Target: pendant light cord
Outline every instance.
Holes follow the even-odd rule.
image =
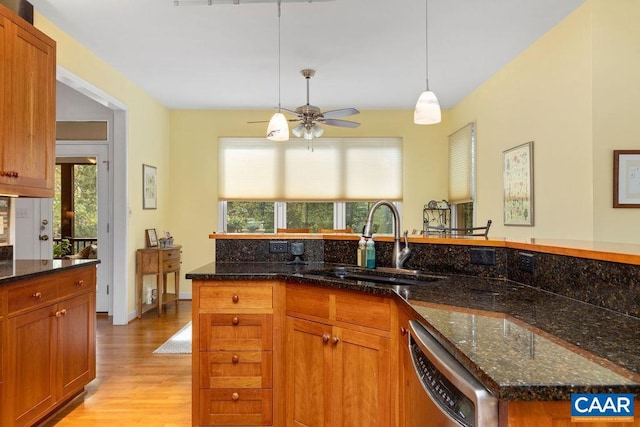
[[[277,4],[278,6],[278,112],[281,113],[281,0],[278,0]]]
[[[426,90],[429,91],[429,77],[428,58],[429,54],[428,35],[428,0],[425,0],[425,53],[426,51],[425,59],[426,81]]]

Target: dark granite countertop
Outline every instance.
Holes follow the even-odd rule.
[[[328,278],[316,273],[330,264],[312,263],[305,265],[287,265],[282,263],[212,263],[187,274],[188,279],[219,280],[276,278],[296,282],[398,297],[410,306],[418,318],[460,362],[464,365],[497,397],[507,400],[569,400],[572,393],[640,393],[640,319],[506,280],[463,276],[447,276],[443,279],[421,285],[403,286],[380,285],[371,282]]]
[[[53,260],[24,260],[0,261],[0,286],[14,282],[18,280],[31,278],[56,272],[85,266],[91,264],[97,264],[101,261],[97,259],[55,259]]]

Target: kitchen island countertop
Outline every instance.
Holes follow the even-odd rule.
[[[496,396],[505,400],[569,400],[572,393],[640,393],[640,319],[507,280],[462,276],[446,276],[441,280],[413,286],[393,286],[321,276],[317,271],[333,265],[318,263],[290,265],[283,263],[211,263],[187,274],[186,279],[203,280],[255,280],[276,279],[390,296],[400,299],[410,306],[416,316],[456,358],[472,372]]]

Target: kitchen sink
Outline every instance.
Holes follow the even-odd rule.
[[[388,268],[365,269],[354,267],[333,267],[322,270],[316,270],[305,273],[316,276],[322,276],[325,278],[330,278],[368,282],[391,285],[405,286],[420,285],[445,279],[445,277],[431,274],[417,270],[412,270]]]

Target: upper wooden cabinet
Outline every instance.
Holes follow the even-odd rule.
[[[53,40],[0,4],[0,56],[3,62],[0,68],[0,193],[32,197],[54,197],[55,138],[55,123],[56,55],[56,46]]]

